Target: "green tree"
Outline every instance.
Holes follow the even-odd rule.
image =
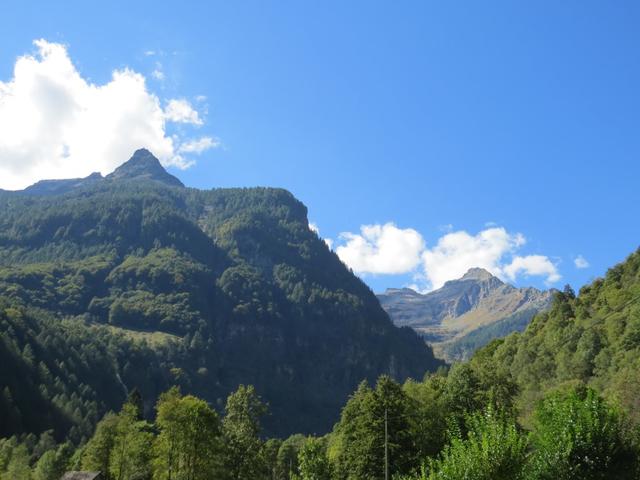
[[[226,447],[225,470],[229,478],[236,480],[253,480],[260,471],[264,471],[264,466],[259,465],[260,453],[263,443],[260,437],[261,429],[260,418],[268,412],[266,407],[257,394],[253,386],[240,385],[238,389],[228,397],[225,410],[225,414],[222,424],[223,435]]]
[[[11,460],[11,458],[13,451],[18,445],[17,438],[14,436],[8,439],[0,439],[0,472],[6,472],[8,465]]]
[[[469,430],[465,437],[454,424],[450,432],[451,443],[446,447],[438,458],[428,460],[423,468],[421,478],[425,480],[445,480],[454,479],[477,480],[517,480],[523,478],[523,473],[526,461],[528,438],[519,431],[513,420],[490,407],[483,413],[476,413],[468,415],[465,423]]]
[[[411,429],[414,433],[416,453],[419,458],[433,456],[440,452],[444,446],[447,438],[448,418],[450,413],[449,406],[444,395],[444,391],[446,384],[446,377],[441,375],[433,375],[420,382],[409,380],[403,386],[403,390],[411,401],[409,405],[409,418]]]
[[[281,439],[270,438],[263,444],[260,455],[260,464],[264,466],[264,471],[260,476],[268,480],[277,480],[280,478],[278,474],[278,453],[282,443]]]
[[[68,444],[62,444],[56,449],[46,451],[39,459],[34,468],[34,480],[59,480],[67,469],[67,466],[73,453],[73,448]]]
[[[24,445],[20,445],[13,449],[7,469],[6,478],[12,480],[31,480],[32,478],[30,466],[30,456],[26,446]]]
[[[222,448],[220,422],[218,416],[204,401],[191,396],[181,396],[176,387],[161,396],[157,405],[156,425],[160,432],[154,442],[154,480],[204,480],[221,477]]]
[[[98,424],[95,432],[83,450],[81,464],[83,469],[89,471],[100,471],[106,476],[108,480],[111,478],[110,471],[111,455],[114,447],[119,419],[118,415],[109,412]]]
[[[137,420],[144,420],[144,405],[142,395],[138,388],[134,388],[129,394],[127,398],[127,402],[135,408],[136,416]]]
[[[114,480],[146,480],[151,478],[151,446],[153,439],[148,423],[137,419],[137,410],[133,405],[126,403],[118,417],[112,451],[110,457],[109,472]]]
[[[387,376],[381,376],[374,389],[369,388],[364,381],[346,404],[335,432],[339,437],[340,452],[336,456],[336,473],[339,478],[350,479],[379,479],[385,477],[385,441],[387,446],[389,471],[390,475],[409,472],[415,467],[416,459],[415,441],[410,423],[410,400],[399,385]],[[387,434],[385,439],[385,429]]]
[[[298,454],[299,473],[301,480],[330,480],[331,476],[331,467],[326,452],[326,440],[319,438],[309,437],[302,446]]]
[[[306,436],[299,434],[293,434],[282,442],[277,454],[277,479],[288,480],[295,477],[299,473],[298,462],[298,455],[300,450],[306,441]]]
[[[35,467],[33,476],[34,480],[59,480],[61,476],[56,460],[56,450],[48,450],[40,457]]]
[[[597,479],[633,479],[637,473],[637,454],[632,441],[625,429],[624,420],[616,409],[610,406],[592,389],[579,387],[565,392],[554,392],[541,401],[535,412],[535,427],[533,438],[536,451],[531,463],[530,478],[542,480]]]

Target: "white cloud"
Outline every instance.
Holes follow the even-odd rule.
[[[209,149],[216,148],[220,146],[220,141],[211,137],[206,136],[198,139],[193,139],[185,142],[181,144],[178,150],[179,153],[192,153],[199,154]]]
[[[107,174],[127,159],[138,148],[145,147],[151,150],[165,166],[186,167],[193,162],[177,154],[177,145],[184,142],[180,138],[169,136],[166,131],[167,122],[185,122],[201,126],[202,122],[197,112],[185,100],[169,100],[167,112],[163,110],[159,98],[148,90],[143,76],[127,68],[113,71],[111,80],[103,85],[94,84],[83,78],[71,61],[65,46],[43,40],[36,40],[36,54],[19,57],[15,63],[13,77],[0,85],[0,188],[18,189],[45,178],[68,178],[85,176],[95,171]]]
[[[544,276],[547,284],[552,284],[557,282],[562,278],[558,271],[556,265],[552,263],[548,257],[541,255],[530,255],[526,256],[516,256],[509,264],[504,267],[504,275],[513,282],[520,273],[526,276]]]
[[[356,234],[345,232],[339,237],[347,243],[336,248],[336,252],[343,262],[359,274],[401,274],[410,272],[416,268],[420,262],[420,255],[425,246],[423,238],[415,229],[400,229],[391,222],[384,225],[366,225],[361,227],[361,234]]]
[[[168,103],[165,109],[165,118],[170,121],[180,123],[185,123],[195,125],[201,125],[204,123],[200,118],[198,113],[186,99],[171,99]]]
[[[442,287],[446,281],[460,278],[471,268],[477,267],[482,268],[505,280],[514,281],[520,276],[543,276],[547,283],[556,283],[561,277],[556,266],[548,257],[541,255],[518,255],[518,251],[526,244],[526,238],[521,233],[511,233],[501,227],[487,228],[474,235],[464,231],[452,231],[441,236],[433,247],[427,248],[421,235],[413,229],[399,229],[392,222],[384,225],[370,225],[361,227],[361,234],[344,233],[340,236],[344,243],[336,248],[337,255],[358,274],[399,274],[412,273],[414,278],[411,288],[424,292]]]
[[[497,276],[503,276],[503,260],[506,255],[511,253],[523,245],[526,241],[523,235],[518,233],[512,234],[499,227],[493,227],[484,230],[475,235],[462,231],[451,232],[441,237],[433,248],[427,249],[422,253],[423,269],[421,273],[431,289],[438,289],[447,281],[459,278],[465,274],[470,268],[476,267],[483,268]]]
[[[589,267],[590,265],[588,261],[581,255],[578,255],[574,260],[574,264],[576,268],[581,269],[585,269]]]

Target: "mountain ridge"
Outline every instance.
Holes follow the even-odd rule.
[[[347,397],[363,379],[372,381],[384,372],[398,379],[419,378],[443,364],[411,329],[395,327],[369,288],[355,276],[309,227],[306,206],[285,190],[272,188],[210,189],[176,188],[128,165],[123,174],[59,194],[29,195],[16,191],[0,194],[0,323],[3,333],[0,339],[0,377],[7,378],[5,400],[0,397],[0,415],[18,412],[14,418],[30,419],[30,425],[15,424],[0,432],[0,436],[52,429],[58,434],[70,431],[77,442],[87,435],[101,414],[120,405],[126,389],[139,388],[145,400],[145,410],[151,412],[158,394],[174,384],[222,409],[221,401],[241,383],[254,385],[273,410],[266,424],[267,432],[284,436],[294,431],[315,432],[329,431]],[[74,352],[66,352],[65,338]]]
[[[156,157],[148,149],[142,148],[135,151],[131,157],[109,174],[104,176],[99,172],[95,172],[86,177],[69,179],[47,179],[41,180],[21,190],[13,191],[13,193],[20,193],[37,196],[50,195],[59,195],[107,181],[128,181],[149,180],[175,187],[185,187],[183,183],[176,177],[167,172]],[[0,192],[9,192],[1,189]]]
[[[488,342],[492,337],[481,332],[493,331],[495,335],[521,330],[536,313],[549,307],[554,291],[541,291],[531,287],[517,288],[504,282],[483,268],[471,268],[460,278],[446,282],[440,289],[424,294],[408,289],[388,289],[384,294],[378,294],[378,299],[397,326],[409,326],[418,332],[433,347],[435,352],[447,361],[454,361],[468,358],[472,351]],[[473,333],[478,345],[465,337]],[[495,333],[496,325],[500,325],[499,333]]]
[[[104,178],[111,180],[128,179],[126,180],[138,179],[153,180],[171,186],[184,187],[184,184],[176,177],[170,174],[164,169],[159,161],[149,150],[143,148],[135,151],[131,158],[126,162],[118,167],[110,174]]]

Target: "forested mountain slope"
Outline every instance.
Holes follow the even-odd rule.
[[[60,437],[75,426],[72,437],[79,441],[107,409],[119,407],[129,390],[139,387],[149,412],[158,394],[174,383],[218,406],[239,383],[252,384],[271,405],[272,416],[265,422],[270,433],[328,431],[348,395],[363,378],[372,379],[385,372],[399,379],[421,376],[441,364],[410,328],[395,328],[369,288],[349,271],[319,237],[309,229],[306,207],[285,190],[267,188],[198,190],[184,188],[144,149],[111,175],[82,181],[46,183],[47,189],[0,193],[0,329],[0,375],[6,380],[0,401],[0,417],[12,419],[0,426],[0,436],[54,428]]]
[[[520,399],[524,412],[530,411],[536,401],[547,391],[553,388],[574,383],[585,383],[614,399],[637,421],[640,392],[640,249],[627,258],[624,262],[610,269],[604,278],[597,280],[581,289],[578,296],[569,288],[557,293],[550,310],[535,317],[524,332],[493,343],[477,355],[491,355],[498,365],[510,371],[521,390]]]

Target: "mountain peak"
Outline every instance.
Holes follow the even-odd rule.
[[[147,179],[161,182],[171,186],[175,186],[184,187],[181,181],[174,176],[168,173],[162,166],[160,162],[149,150],[143,148],[135,151],[131,158],[119,167],[106,178],[115,180],[122,179]]]
[[[483,268],[479,268],[470,268],[461,278],[461,280],[478,280],[482,281],[491,279],[496,277],[490,273],[490,272]]]
[[[422,295],[415,293],[411,295],[406,294],[404,289],[389,289],[383,294],[378,296],[379,301],[396,325],[412,327],[429,343],[434,347],[436,354],[449,361],[465,359],[477,348],[483,346],[490,340],[524,328],[534,314],[549,307],[554,293],[547,291],[540,291],[534,288],[517,288],[504,282],[483,268],[471,268],[461,278],[447,281],[441,288]]]

